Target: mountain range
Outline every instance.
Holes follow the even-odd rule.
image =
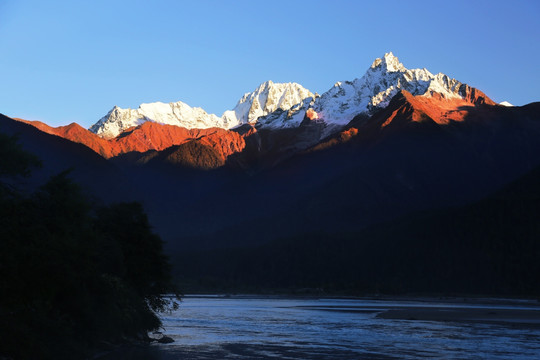
[[[76,124],[53,128],[41,122],[1,117],[0,131],[17,135],[24,146],[44,159],[40,179],[69,167],[73,177],[100,201],[136,200],[143,203],[156,230],[166,241],[169,254],[178,260],[219,249],[227,253],[245,253],[243,249],[281,244],[287,239],[302,239],[302,247],[315,234],[356,234],[340,245],[361,242],[365,231],[418,213],[467,206],[488,196],[540,166],[540,102],[518,107],[496,103],[480,90],[442,74],[432,74],[426,69],[407,69],[391,52],[374,61],[363,76],[351,81],[338,82],[321,96],[295,83],[278,84],[269,81],[241,97],[236,106],[218,116],[180,102],[143,104],[136,110],[115,107],[88,130]],[[396,247],[395,239],[385,244]]]
[[[218,151],[223,160],[235,153],[241,152],[245,146],[243,139],[257,131],[265,130],[296,129],[298,133],[305,133],[310,127],[309,134],[288,141],[287,149],[304,150],[347,127],[355,117],[363,116],[367,119],[379,110],[387,107],[390,101],[398,92],[404,91],[434,101],[440,100],[433,107],[444,109],[444,113],[436,114],[435,117],[445,116],[450,120],[455,120],[448,116],[459,106],[482,104],[496,104],[480,91],[440,73],[435,76],[426,69],[406,69],[392,53],[387,53],[381,58],[376,59],[363,77],[352,81],[338,82],[329,90],[321,95],[313,93],[296,83],[275,83],[268,81],[262,84],[254,91],[243,95],[233,110],[225,111],[221,117],[206,113],[202,108],[193,108],[183,102],[142,104],[138,109],[122,109],[116,106],[87,130],[75,123],[57,128],[53,128],[41,122],[21,120],[30,124],[45,132],[84,144],[106,158],[110,158],[133,152],[159,151],[194,140],[200,141]]]
[[[293,128],[300,126],[306,115],[311,120],[319,119],[330,129],[325,132],[327,136],[341,126],[347,125],[358,114],[372,115],[376,110],[386,107],[393,96],[400,90],[405,90],[415,95],[429,96],[435,93],[447,99],[464,99],[473,103],[481,102],[494,103],[482,93],[476,95],[474,89],[441,73],[434,75],[426,69],[408,69],[390,52],[375,60],[363,77],[352,81],[338,82],[330,89],[321,95],[314,93],[295,83],[275,83],[268,80],[252,92],[243,95],[233,110],[225,111],[221,117],[208,113],[200,108],[193,108],[181,101],[167,104],[159,103],[142,104],[138,109],[122,109],[116,106],[105,116],[89,129],[104,138],[115,137],[127,129],[149,122],[179,126],[188,129],[201,129],[214,128],[231,129],[248,123],[259,129],[270,129]]]

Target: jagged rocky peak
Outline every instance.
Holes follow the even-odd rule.
[[[338,82],[318,99],[313,106],[319,118],[331,125],[343,126],[353,119],[357,115],[362,114],[371,115],[378,109],[386,107],[392,98],[401,90],[405,90],[414,95],[431,96],[434,92],[446,99],[460,99],[471,100],[470,92],[472,88],[442,73],[434,75],[426,69],[407,69],[391,51],[382,57],[375,60],[362,77],[352,81]]]
[[[338,82],[321,96],[314,94],[297,83],[275,83],[271,81],[264,82],[252,92],[243,95],[233,110],[225,111],[221,117],[206,113],[202,108],[193,108],[182,102],[165,104],[161,103],[144,104],[135,110],[115,107],[104,117],[89,129],[102,137],[113,137],[131,127],[139,125],[147,121],[175,125],[187,128],[205,128],[216,127],[228,129],[244,124],[251,124],[261,128],[286,128],[299,126],[306,117],[326,124],[325,136],[347,124],[356,116],[362,114],[369,116],[379,109],[388,106],[392,98],[401,90],[405,90],[414,95],[432,96],[434,94],[444,99],[461,99],[474,104],[494,104],[485,94],[442,73],[433,74],[426,69],[407,69],[391,51],[375,60],[362,77],[349,81]]]
[[[128,129],[148,121],[164,124],[174,125],[190,129],[195,128],[201,129],[214,127],[229,129],[239,125],[249,123],[254,124],[262,117],[277,111],[287,111],[302,103],[305,99],[314,97],[313,93],[296,83],[276,83],[268,81],[263,83],[251,93],[244,94],[233,110],[225,111],[221,117],[206,113],[202,108],[192,107],[180,101],[166,104],[161,102],[141,104],[138,109],[123,109],[116,106],[105,116],[90,128],[91,131],[103,137],[108,138],[114,137]]]
[[[256,90],[250,93],[246,93],[239,101],[234,109],[230,111],[226,111],[222,116],[230,121],[235,121],[239,124],[250,123],[255,123],[260,117],[268,115],[279,110],[286,111],[298,104],[302,103],[304,99],[314,97],[314,94],[299,84],[295,83],[275,83],[272,81],[266,81],[259,86]]]
[[[406,69],[396,56],[394,56],[392,52],[388,52],[381,58],[375,59],[370,68],[375,69],[379,68],[384,71],[405,71]]]

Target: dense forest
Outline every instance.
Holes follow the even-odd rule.
[[[356,232],[312,232],[275,240],[269,243],[248,248],[231,247],[213,250],[202,250],[180,253],[175,259],[177,275],[186,291],[266,292],[364,295],[369,294],[396,294],[417,293],[505,295],[540,296],[540,167],[492,195],[471,205],[411,214],[396,220],[384,222]],[[264,235],[265,225],[260,223],[260,232]]]
[[[79,186],[70,180],[68,171],[56,175],[39,188],[31,191],[20,189],[23,178],[41,163],[39,159],[23,150],[15,138],[0,134],[0,246],[0,358],[15,359],[69,359],[86,358],[97,351],[116,344],[137,339],[144,340],[148,331],[159,328],[161,323],[155,312],[177,305],[161,294],[174,292],[170,275],[170,265],[163,253],[161,239],[154,234],[140,203],[121,203],[107,206],[97,203],[86,196]]]

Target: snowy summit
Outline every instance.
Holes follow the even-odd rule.
[[[165,104],[160,102],[141,105],[138,109],[123,109],[115,106],[110,112],[89,129],[93,132],[105,138],[115,137],[130,127],[139,125],[147,121],[180,126],[188,129],[217,127],[225,129],[229,129],[245,123],[249,123],[261,128],[283,128],[299,126],[305,117],[325,122],[330,132],[347,124],[358,114],[372,115],[377,109],[386,107],[394,95],[401,90],[405,90],[415,95],[429,96],[435,92],[446,98],[464,98],[464,84],[441,73],[433,74],[426,69],[407,69],[391,51],[374,61],[363,76],[352,81],[337,82],[334,86],[320,96],[313,93],[296,83],[275,83],[268,80],[252,92],[244,94],[233,110],[225,111],[221,117],[206,113],[202,108],[193,108],[182,102]]]
[[[390,52],[385,54],[383,58],[377,58],[362,77],[352,81],[338,82],[318,99],[313,107],[318,114],[319,118],[325,119],[326,123],[341,125],[345,125],[357,115],[362,113],[370,115],[377,109],[386,107],[394,95],[401,90],[405,90],[415,95],[428,95],[432,92],[436,92],[447,98],[460,98],[459,89],[462,83],[441,73],[434,75],[426,69],[408,69]]]
[[[167,104],[159,102],[140,105],[138,109],[123,109],[116,106],[106,115],[90,128],[91,131],[103,137],[108,138],[114,137],[128,129],[148,121],[184,127],[190,129],[197,128],[202,129],[214,127],[229,129],[245,123],[256,123],[258,118],[278,111],[286,111],[306,98],[314,96],[310,91],[295,83],[276,83],[268,81],[259,86],[255,91],[245,94],[238,102],[235,108],[227,111],[220,117],[214,114],[209,114],[201,108],[193,108],[181,101]]]

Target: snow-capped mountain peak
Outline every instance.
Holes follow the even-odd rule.
[[[398,58],[394,56],[392,52],[386,53],[382,58],[375,59],[370,68],[373,69],[380,69],[386,72],[405,71],[406,69],[403,64],[399,62]]]
[[[246,123],[256,123],[259,118],[278,111],[287,111],[296,105],[302,103],[304,99],[314,97],[313,93],[296,83],[276,83],[269,81],[263,83],[251,93],[244,94],[233,110],[225,111],[221,117],[214,114],[209,114],[201,108],[190,106],[180,101],[166,104],[160,102],[141,104],[138,109],[123,109],[116,106],[95,124],[89,130],[105,138],[114,137],[131,127],[140,125],[147,121],[184,127],[188,129],[197,128],[201,129],[215,127],[227,129]]]
[[[231,122],[237,122],[238,124],[251,123],[255,123],[260,117],[268,115],[278,110],[285,111],[289,110],[295,105],[300,103],[307,98],[314,97],[314,94],[297,83],[275,83],[271,80],[263,83],[253,92],[244,94],[233,110],[227,111],[223,114],[223,118]]]
[[[363,114],[370,115],[378,109],[386,107],[394,95],[401,90],[405,90],[415,95],[429,95],[435,92],[446,98],[461,98],[460,90],[462,83],[441,73],[434,75],[426,69],[407,69],[390,51],[381,58],[377,58],[363,76],[352,81],[338,82],[318,99],[313,106],[318,115],[318,119],[323,119],[329,126],[343,126],[352,120],[356,115]]]
[[[137,110],[115,107],[104,117],[89,129],[105,138],[115,136],[128,128],[149,121],[180,126],[188,129],[217,127],[227,129],[243,124],[249,123],[261,128],[286,128],[299,126],[306,117],[309,109],[311,109],[307,118],[326,124],[323,136],[327,135],[349,123],[356,116],[362,114],[371,115],[379,109],[387,106],[392,98],[401,90],[405,90],[414,95],[430,96],[435,93],[446,99],[464,99],[470,102],[475,91],[471,87],[441,73],[433,74],[426,69],[407,69],[391,51],[375,60],[362,77],[349,81],[338,82],[331,88],[320,96],[313,93],[296,83],[276,83],[269,81],[262,83],[252,92],[244,94],[240,99],[233,110],[225,111],[221,117],[206,113],[202,108],[193,108],[182,102],[165,104],[161,103],[142,104]]]
[[[213,127],[227,128],[228,124],[225,120],[213,114],[209,114],[201,108],[197,107],[192,107],[180,101],[179,102],[167,103],[158,102],[141,104],[138,109],[123,109],[115,105],[111,111],[90,128],[90,130],[100,136],[107,138],[115,137],[124,131],[132,127],[140,125],[146,121],[150,121],[164,124],[181,126],[188,129],[197,128],[203,129]]]

